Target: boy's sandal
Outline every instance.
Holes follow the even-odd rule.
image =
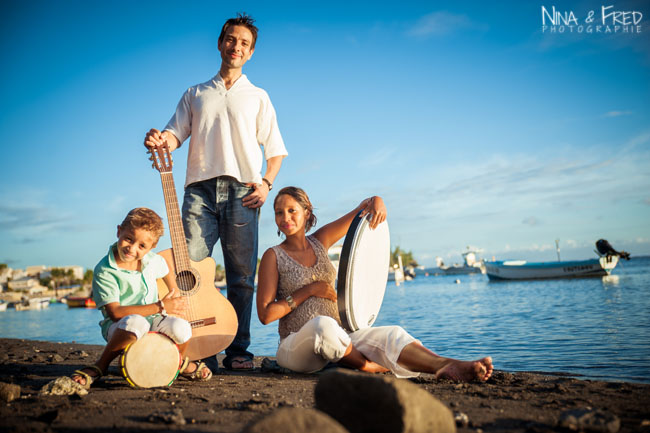
[[[82,376],[85,380],[85,384],[82,384],[76,381],[75,382],[82,386],[84,389],[89,390],[92,384],[97,380],[103,376],[102,370],[98,367],[94,365],[86,366],[79,370],[75,370],[71,378],[74,382],[73,376]],[[97,376],[90,376],[87,372],[81,371],[87,369],[97,372]]]
[[[193,361],[190,361],[188,357],[186,357],[183,362],[180,368],[180,375],[185,378],[192,381],[209,381],[212,377],[212,372],[207,366],[204,362],[194,362],[197,366],[196,370],[190,373],[185,371],[187,368]],[[203,373],[206,369],[209,373],[207,376],[203,377]]]

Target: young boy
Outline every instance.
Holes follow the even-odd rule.
[[[151,251],[157,244],[164,231],[162,220],[154,211],[146,208],[137,208],[130,211],[124,220],[117,228],[118,241],[109,248],[109,252],[94,269],[93,288],[93,298],[105,318],[100,323],[102,334],[107,344],[102,354],[95,364],[76,371],[70,378],[89,390],[92,383],[106,372],[110,364],[126,347],[151,331],[163,333],[176,342],[182,356],[192,335],[190,323],[179,317],[167,316],[167,314],[181,314],[186,308],[185,298],[181,297],[173,275],[169,274],[169,269],[164,259]],[[183,365],[181,375],[192,380],[209,380],[213,374],[204,363],[190,362],[186,360]],[[163,278],[170,291],[163,299],[159,300],[156,279]]]

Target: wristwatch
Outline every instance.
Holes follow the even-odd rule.
[[[297,305],[291,295],[290,295],[285,298],[292,312],[293,311],[297,308]]]
[[[267,184],[269,191],[273,190],[272,189],[272,184],[268,179],[264,178],[262,178],[263,182]]]

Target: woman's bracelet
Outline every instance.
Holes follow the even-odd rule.
[[[293,311],[297,308],[297,304],[296,303],[291,295],[290,295],[285,298],[291,310],[292,311]]]

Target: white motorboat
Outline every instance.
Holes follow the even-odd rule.
[[[461,254],[463,258],[463,264],[456,264],[449,266],[445,265],[440,257],[436,257],[437,266],[440,272],[445,275],[456,275],[480,273],[485,273],[485,268],[483,260],[478,257],[478,254],[482,252],[483,250],[477,248],[473,248],[468,246],[465,252]]]
[[[586,260],[570,261],[536,262],[528,262],[524,260],[494,261],[485,262],[486,272],[490,280],[513,280],[536,279],[577,278],[602,277],[609,275],[616,266],[620,257],[629,260],[629,254],[623,251],[619,252],[613,249],[606,240],[601,239],[596,244],[600,257]]]
[[[485,262],[486,274],[492,280],[548,279],[561,278],[576,278],[599,277],[609,275],[618,262],[619,257],[615,255],[586,260],[573,261],[535,262],[528,262],[524,260],[496,261],[491,261]]]
[[[50,303],[50,297],[38,297],[36,298],[23,299],[21,302],[17,302],[14,306],[17,311],[30,310],[39,310],[44,309],[49,307]]]

